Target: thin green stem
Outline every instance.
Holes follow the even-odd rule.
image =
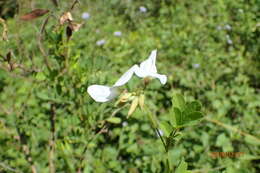
[[[157,134],[160,138],[160,139],[162,142],[164,146],[166,152],[168,152],[166,143],[165,142],[158,129],[159,128],[155,128],[155,130]]]
[[[165,141],[160,133],[159,129],[158,128],[158,119],[157,121],[156,117],[154,117],[151,111],[145,106],[146,113],[147,113],[150,120],[152,124],[152,126],[157,134],[159,136],[162,143],[165,149],[165,152],[167,156],[166,163],[166,167],[167,171],[165,172],[170,173],[171,171],[169,162],[168,149],[168,145]],[[174,134],[177,132],[175,131],[172,133]]]

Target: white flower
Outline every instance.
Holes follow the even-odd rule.
[[[117,96],[118,96],[119,92],[118,91],[118,87],[125,85],[132,77],[134,73],[135,74],[139,77],[143,78],[148,77],[156,78],[159,79],[162,84],[166,84],[167,79],[166,75],[162,75],[157,73],[157,70],[155,65],[156,59],[156,55],[157,51],[153,50],[150,55],[149,58],[144,61],[139,65],[141,66],[135,65],[134,65],[120,77],[112,87],[111,87],[104,85],[92,85],[88,87],[87,91],[93,99],[97,102],[106,102],[111,100]]]
[[[103,39],[102,40],[98,40],[96,43],[96,45],[100,46],[105,44],[106,41]]]
[[[116,82],[112,87],[107,86],[103,85],[92,85],[88,87],[87,91],[92,98],[97,102],[105,102],[109,101],[113,99],[117,96],[118,96],[119,92],[118,91],[118,87],[119,87],[127,83],[131,78],[134,72],[134,71],[137,67],[137,65],[135,65],[122,75]]]
[[[114,36],[116,36],[120,37],[122,34],[122,32],[120,31],[115,31],[114,34]]]
[[[117,96],[117,92],[116,88],[111,87],[103,85],[92,85],[88,87],[87,91],[93,99],[97,102],[106,102],[116,97]]]
[[[140,6],[139,8],[140,12],[144,12],[143,13],[147,12],[147,8],[143,6]]]
[[[86,12],[82,13],[82,17],[81,15],[82,19],[84,19],[86,20],[90,18],[90,14]]]
[[[139,77],[143,78],[148,77],[156,78],[160,80],[160,82],[164,85],[166,83],[167,79],[166,75],[162,75],[157,73],[157,69],[155,64],[156,62],[156,58],[157,50],[153,50],[150,55],[149,58],[142,62],[138,68],[136,69],[135,70],[135,74]]]

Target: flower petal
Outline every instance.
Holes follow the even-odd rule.
[[[166,84],[167,80],[167,76],[165,75],[163,75],[156,73],[152,74],[151,74],[148,76],[156,78],[160,80],[161,84],[164,84],[162,85]]]
[[[137,69],[139,68],[137,67],[139,66],[135,65],[133,66],[121,76],[113,86],[116,87],[122,86],[123,85],[127,83],[131,78],[133,74],[136,70]]]
[[[153,73],[157,73],[156,64],[155,66],[156,60],[156,58],[157,50],[153,50],[150,55],[149,58],[144,61],[140,64],[140,69],[148,74]]]
[[[92,98],[97,102],[106,102],[113,99],[114,98],[118,95],[117,90],[117,88],[116,87],[112,87],[101,85],[92,85],[88,87],[87,91]]]
[[[146,71],[145,71],[139,67],[137,67],[134,71],[134,72],[138,77],[143,78],[147,76],[147,75]]]

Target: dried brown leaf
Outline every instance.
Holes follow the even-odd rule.
[[[66,12],[60,17],[59,22],[62,26],[64,23],[73,21],[73,18],[70,12]]]
[[[66,33],[68,40],[71,38],[73,32],[70,26],[67,26],[66,29]]]
[[[146,95],[142,94],[139,96],[139,105],[142,110],[144,110],[144,106],[145,96]]]
[[[20,17],[21,20],[23,20],[27,21],[32,20],[34,19],[42,16],[49,12],[49,10],[45,9],[36,9]]]
[[[70,39],[73,33],[74,32],[78,31],[82,25],[82,23],[80,24],[74,22],[70,22],[68,26],[66,28],[66,34],[68,38],[68,41]]]
[[[8,63],[10,63],[11,59],[11,52],[9,51],[6,56],[6,58],[5,58]]]
[[[68,24],[70,25],[69,26],[73,32],[75,32],[79,30],[83,24],[84,23],[78,23],[72,22]]]
[[[133,99],[135,100],[133,100],[129,110],[128,113],[127,119],[128,117],[129,119],[130,115],[132,115],[132,114],[136,109],[138,105],[138,102],[139,98],[137,97],[135,98]]]
[[[8,31],[6,23],[4,19],[0,18],[0,22],[3,26],[3,29],[2,38],[4,41],[8,41]]]

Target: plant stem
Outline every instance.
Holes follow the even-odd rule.
[[[166,163],[166,167],[167,171],[165,172],[170,173],[171,171],[169,162],[168,149],[168,145],[165,141],[160,133],[159,129],[157,128],[158,126],[158,121],[153,115],[151,111],[145,106],[145,109],[147,113],[152,124],[152,126],[157,134],[159,136],[162,143],[165,149],[165,152],[167,156]],[[175,130],[173,134],[177,133],[176,132]]]

